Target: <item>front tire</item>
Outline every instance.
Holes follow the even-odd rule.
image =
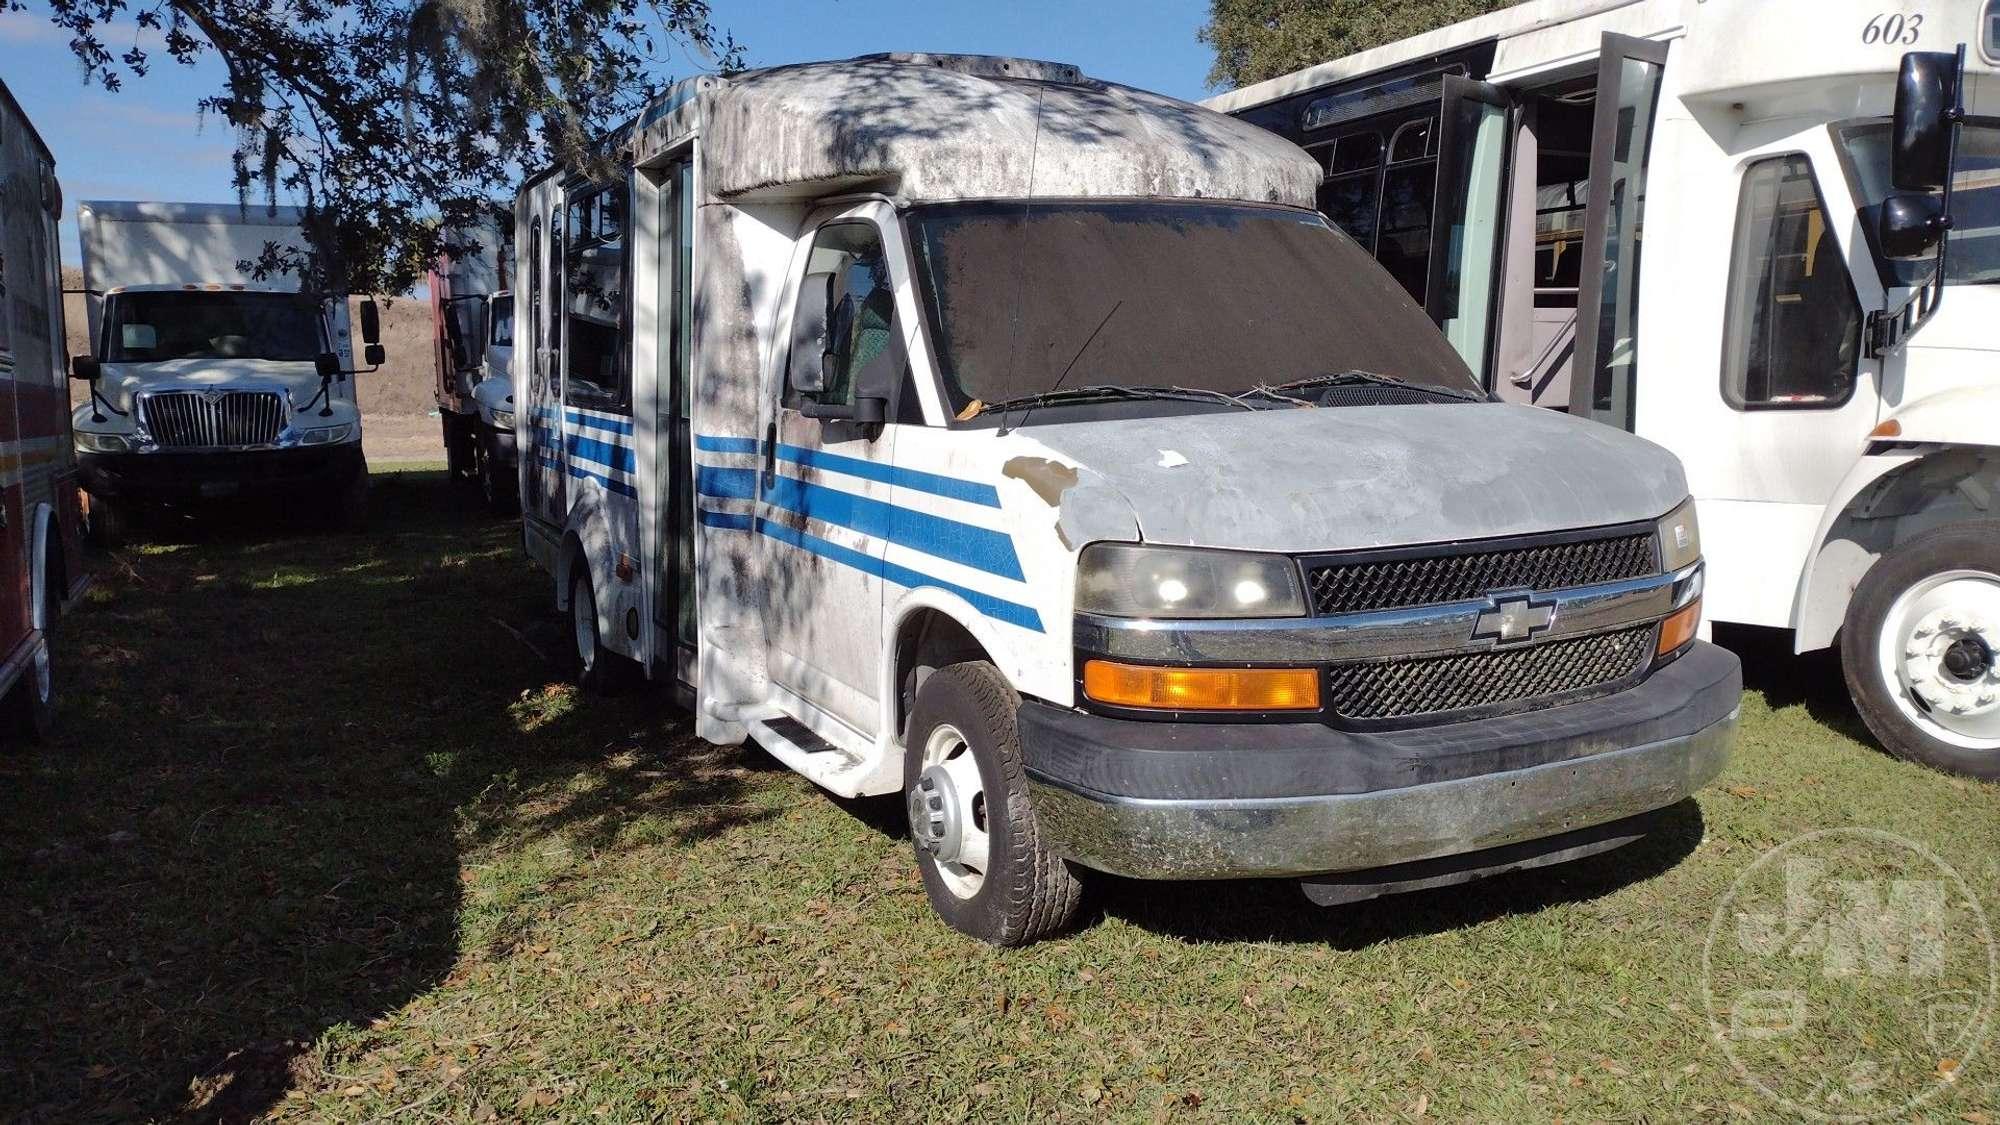
[[[60,590],[49,587],[60,584],[60,571],[54,568],[55,559],[50,557],[51,570],[37,593],[41,602],[40,617],[43,622],[43,645],[10,691],[2,706],[7,746],[39,744],[48,741],[55,733],[57,702],[57,683],[50,642],[60,617]]]
[[[954,929],[997,946],[1021,946],[1060,932],[1073,918],[1081,901],[1082,885],[1074,869],[1054,852],[1042,835],[1027,789],[1016,722],[1019,697],[993,664],[979,661],[949,665],[928,676],[917,693],[905,756],[904,787],[919,868],[931,906]]]
[[[1942,770],[1988,780],[2000,780],[2000,521],[1967,521],[1929,531],[1891,550],[1863,577],[1848,608],[1841,642],[1844,677],[1862,720],[1891,754]]]
[[[129,540],[133,529],[135,513],[129,503],[107,497],[91,495],[86,526],[86,535],[93,544],[106,549],[113,549],[124,546]]]
[[[491,514],[505,516],[513,514],[517,506],[516,481],[511,474],[503,475],[503,468],[493,450],[491,436],[482,436],[477,447],[477,473],[484,504]]]

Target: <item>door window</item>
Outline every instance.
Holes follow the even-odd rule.
[[[1572,393],[1572,409],[1629,432],[1636,422],[1635,392],[1639,358],[1638,315],[1648,163],[1665,58],[1666,45],[1606,34],[1600,68],[1593,129],[1589,209],[1586,217],[1585,264],[1579,301],[1578,372],[1584,381],[1581,394]]]
[[[808,275],[828,275],[826,354],[823,389],[811,398],[822,404],[852,404],[856,383],[864,381],[873,386],[892,387],[902,382],[896,372],[870,370],[899,361],[894,296],[880,234],[871,223],[845,222],[824,226],[816,235],[808,266]],[[807,396],[793,394],[791,405]]]
[[[608,412],[630,410],[630,371],[624,346],[628,259],[623,232],[624,184],[607,186],[572,198],[567,207],[564,316],[568,341],[565,403]]]
[[[1722,388],[1725,399],[1737,409],[1830,408],[1846,402],[1855,390],[1863,315],[1840,245],[1829,224],[1811,164],[1804,155],[1792,154],[1759,160],[1746,171],[1740,195],[1727,303]]]

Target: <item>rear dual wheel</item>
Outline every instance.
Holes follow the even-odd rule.
[[[43,622],[43,643],[0,706],[5,742],[8,747],[45,742],[53,735],[55,728],[57,693],[56,671],[49,641],[60,617],[61,591],[49,587],[61,581],[53,555],[49,560],[48,574],[34,594],[36,618]]]
[[[1864,576],[1850,604],[1842,635],[1843,669],[1851,694],[1865,724],[1892,754],[1939,769],[1989,780],[2000,780],[2000,521],[1970,521],[1928,531],[1889,552]]]

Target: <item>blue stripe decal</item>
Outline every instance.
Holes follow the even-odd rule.
[[[777,507],[1014,581],[1025,580],[1010,537],[1001,532],[905,508],[780,474],[768,483],[762,499]],[[697,491],[707,497],[748,500],[756,496],[756,469],[704,467],[697,472]]]
[[[1002,507],[996,489],[987,484],[780,443],[776,448],[777,459],[833,473],[847,475],[992,508]],[[757,454],[763,451],[762,443],[754,438],[696,435],[696,449],[704,452]]]
[[[620,481],[573,464],[568,467],[569,476],[579,479],[595,480],[613,492],[630,497],[637,497],[636,487],[628,482]]]
[[[607,468],[627,472],[636,472],[636,456],[634,451],[628,447],[600,441],[579,435],[571,435],[568,440],[568,450],[573,455]]]
[[[986,616],[1037,632],[1044,631],[1038,613],[1032,608],[927,576],[921,573],[824,540],[762,518],[754,520],[755,529],[762,534],[808,552],[907,588],[931,587],[945,590],[958,596]],[[751,518],[745,515],[702,510],[699,517],[703,525],[732,530],[750,530]]]
[[[754,454],[760,451],[760,442],[753,438],[744,438],[699,435],[695,438],[697,451],[737,454]]]
[[[580,427],[601,430],[618,434],[629,435],[634,432],[634,423],[628,419],[607,419],[583,414],[570,410],[566,415],[567,421]]]
[[[639,123],[639,128],[643,129],[650,126],[663,117],[678,109],[694,96],[695,91],[691,85],[669,96],[665,101],[657,103],[646,110]]]

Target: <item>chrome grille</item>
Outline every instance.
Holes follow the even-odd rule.
[[[1480,708],[1567,695],[1610,684],[1639,673],[1653,646],[1653,624],[1613,631],[1531,645],[1436,657],[1334,665],[1329,669],[1328,702],[1333,713],[1345,718],[1364,720],[1395,719]]]
[[[1494,591],[1516,589],[1551,590],[1628,579],[1657,573],[1657,556],[1651,531],[1586,540],[1413,557],[1307,565],[1314,612],[1325,615],[1438,604],[1478,598]]]
[[[146,394],[143,401],[144,420],[154,441],[162,447],[201,448],[226,448],[274,444],[285,423],[282,395],[269,391],[232,391],[218,394],[200,391],[163,391]]]

